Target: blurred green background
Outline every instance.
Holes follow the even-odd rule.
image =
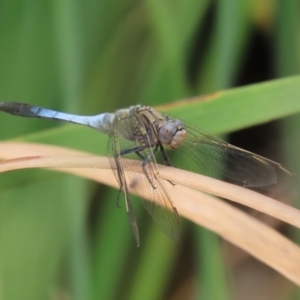
[[[89,0],[85,1],[57,0],[50,1],[4,0],[0,2],[0,101],[13,100],[78,114],[95,114],[139,103],[157,105],[221,90],[229,97],[218,102],[217,97],[193,107],[186,103],[176,113],[213,134],[225,133],[299,112],[299,77],[289,78],[279,87],[271,82],[267,93],[256,84],[251,91],[256,91],[256,102],[251,102],[252,94],[246,88],[242,98],[235,97],[226,89],[298,74],[300,65],[300,0],[246,0],[242,1],[174,0]],[[137,248],[130,231],[124,206],[120,209],[116,208],[117,192],[77,178],[49,171],[25,170],[1,175],[0,222],[0,299],[56,299],[60,300],[79,299],[289,299],[300,299],[295,286],[277,273],[211,233],[182,220],[183,230],[180,243],[175,243],[164,236],[136,201],[135,208],[141,233],[141,247]],[[69,147],[105,155],[107,138],[89,129],[37,119],[24,119],[0,114],[0,138],[42,142]],[[297,164],[299,116],[295,116],[229,135],[232,143],[292,166],[294,171],[300,170]],[[295,90],[290,102],[279,93],[291,82]],[[291,233],[283,225],[269,221],[274,225],[298,239],[297,234]],[[231,119],[235,120],[234,125],[228,125]],[[244,116],[251,118],[246,123]]]

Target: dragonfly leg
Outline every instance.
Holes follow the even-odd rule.
[[[172,168],[172,165],[168,157],[162,144],[161,143],[159,144],[160,150],[160,151],[162,155],[164,161],[167,166],[171,166]]]
[[[147,153],[149,154],[145,157],[138,152],[135,153],[143,160],[142,165],[143,171],[147,179],[151,185],[153,189],[155,189],[157,188],[154,184],[152,180],[150,178],[146,169],[146,165],[150,162],[151,162],[151,157],[152,157],[151,153]],[[153,154],[155,154],[156,153],[158,149],[158,145],[155,145],[154,149],[153,150]]]
[[[142,165],[143,172],[146,177],[148,181],[151,185],[153,189],[157,189],[156,188],[149,176],[147,170],[146,171],[146,166],[149,162],[151,160],[150,157],[151,157],[149,153],[149,156],[148,154],[146,158],[138,152],[135,153],[143,160]]]
[[[163,159],[166,165],[172,167],[172,165],[162,144],[160,143],[159,145],[161,154],[162,154]],[[173,186],[177,185],[176,184],[169,180],[166,180]]]
[[[121,156],[127,154],[133,153],[133,152],[140,157],[143,162],[142,161],[142,166],[143,172],[146,177],[148,181],[154,189],[156,189],[155,184],[154,186],[153,182],[149,176],[149,175],[146,169],[146,165],[151,161],[151,153],[149,153],[146,157],[141,154],[140,152],[148,148],[151,148],[147,145],[142,145],[133,148],[127,149],[122,150],[119,155]],[[158,145],[155,145],[154,149],[152,150],[154,155],[156,153],[158,149]]]
[[[148,147],[142,146],[138,146],[136,147],[122,150],[117,156],[122,156],[127,154],[134,153],[132,152],[136,153],[145,149],[146,148]]]

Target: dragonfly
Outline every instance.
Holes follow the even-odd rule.
[[[170,150],[178,151],[180,164],[187,170],[218,178],[222,176],[223,180],[228,180],[245,187],[263,187],[272,185],[277,182],[277,175],[281,171],[289,174],[293,174],[277,163],[268,159],[234,146],[191,125],[181,120],[159,111],[149,106],[141,105],[130,106],[129,108],[120,109],[113,113],[104,113],[92,116],[75,115],[18,102],[0,102],[0,111],[18,116],[49,119],[74,123],[90,127],[99,131],[109,136],[108,147],[108,155],[110,164],[119,185],[119,193],[124,192],[125,204],[131,230],[138,246],[140,245],[140,239],[138,227],[129,191],[131,186],[141,198],[145,208],[164,233],[173,239],[178,240],[180,233],[179,215],[166,190],[164,183],[160,178],[157,168],[158,159],[168,166],[172,166],[170,156]],[[149,201],[144,198],[150,195],[154,201]],[[130,182],[138,180],[137,186]]]

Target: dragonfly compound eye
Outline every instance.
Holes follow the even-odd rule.
[[[167,144],[170,148],[174,149],[179,147],[181,145],[185,138],[187,133],[181,121],[177,120],[170,120],[170,121],[166,123],[160,128],[159,135],[159,139],[163,144]]]

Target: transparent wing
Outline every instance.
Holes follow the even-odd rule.
[[[118,182],[119,183],[120,191],[123,191],[125,198],[126,209],[129,223],[130,227],[138,246],[140,245],[140,240],[138,227],[133,209],[132,203],[130,197],[127,183],[123,165],[122,161],[117,153],[120,153],[120,146],[119,137],[116,133],[118,123],[117,125],[116,123],[109,138],[108,147],[108,155],[111,167]]]
[[[159,178],[159,174],[156,172],[154,163],[147,163],[143,171],[141,160],[140,161],[132,163],[128,161],[124,161],[123,166],[125,170],[129,170],[128,175],[128,182],[130,185],[140,197],[145,208],[164,233],[173,239],[178,240],[180,233],[180,227],[178,214],[176,209],[173,205],[169,196],[167,193],[163,183]],[[149,201],[145,199],[149,197],[155,200],[153,201]],[[146,176],[143,172],[147,172]]]
[[[142,198],[142,202],[145,208],[164,233],[176,241],[179,237],[180,233],[180,227],[178,214],[169,197],[156,169],[154,149],[147,138],[137,141],[134,137],[142,134],[145,135],[146,131],[143,124],[139,119],[137,115],[132,116],[116,120],[114,126],[114,133],[109,142],[108,150],[110,158],[110,162],[115,175],[126,197],[130,203],[130,196],[128,192],[128,187],[133,188],[138,195]],[[153,201],[144,200],[150,196],[155,200]],[[132,140],[127,139],[132,136]],[[126,177],[122,175],[126,173]],[[129,160],[135,160],[133,162]]]
[[[229,144],[224,141],[195,128],[189,124],[184,123],[187,131],[187,137],[184,142],[177,151],[181,154],[178,163],[182,168],[216,178],[222,178],[225,180],[248,187],[261,187],[271,185],[277,183],[277,175],[281,172],[285,172],[294,175],[279,164],[255,154]]]

